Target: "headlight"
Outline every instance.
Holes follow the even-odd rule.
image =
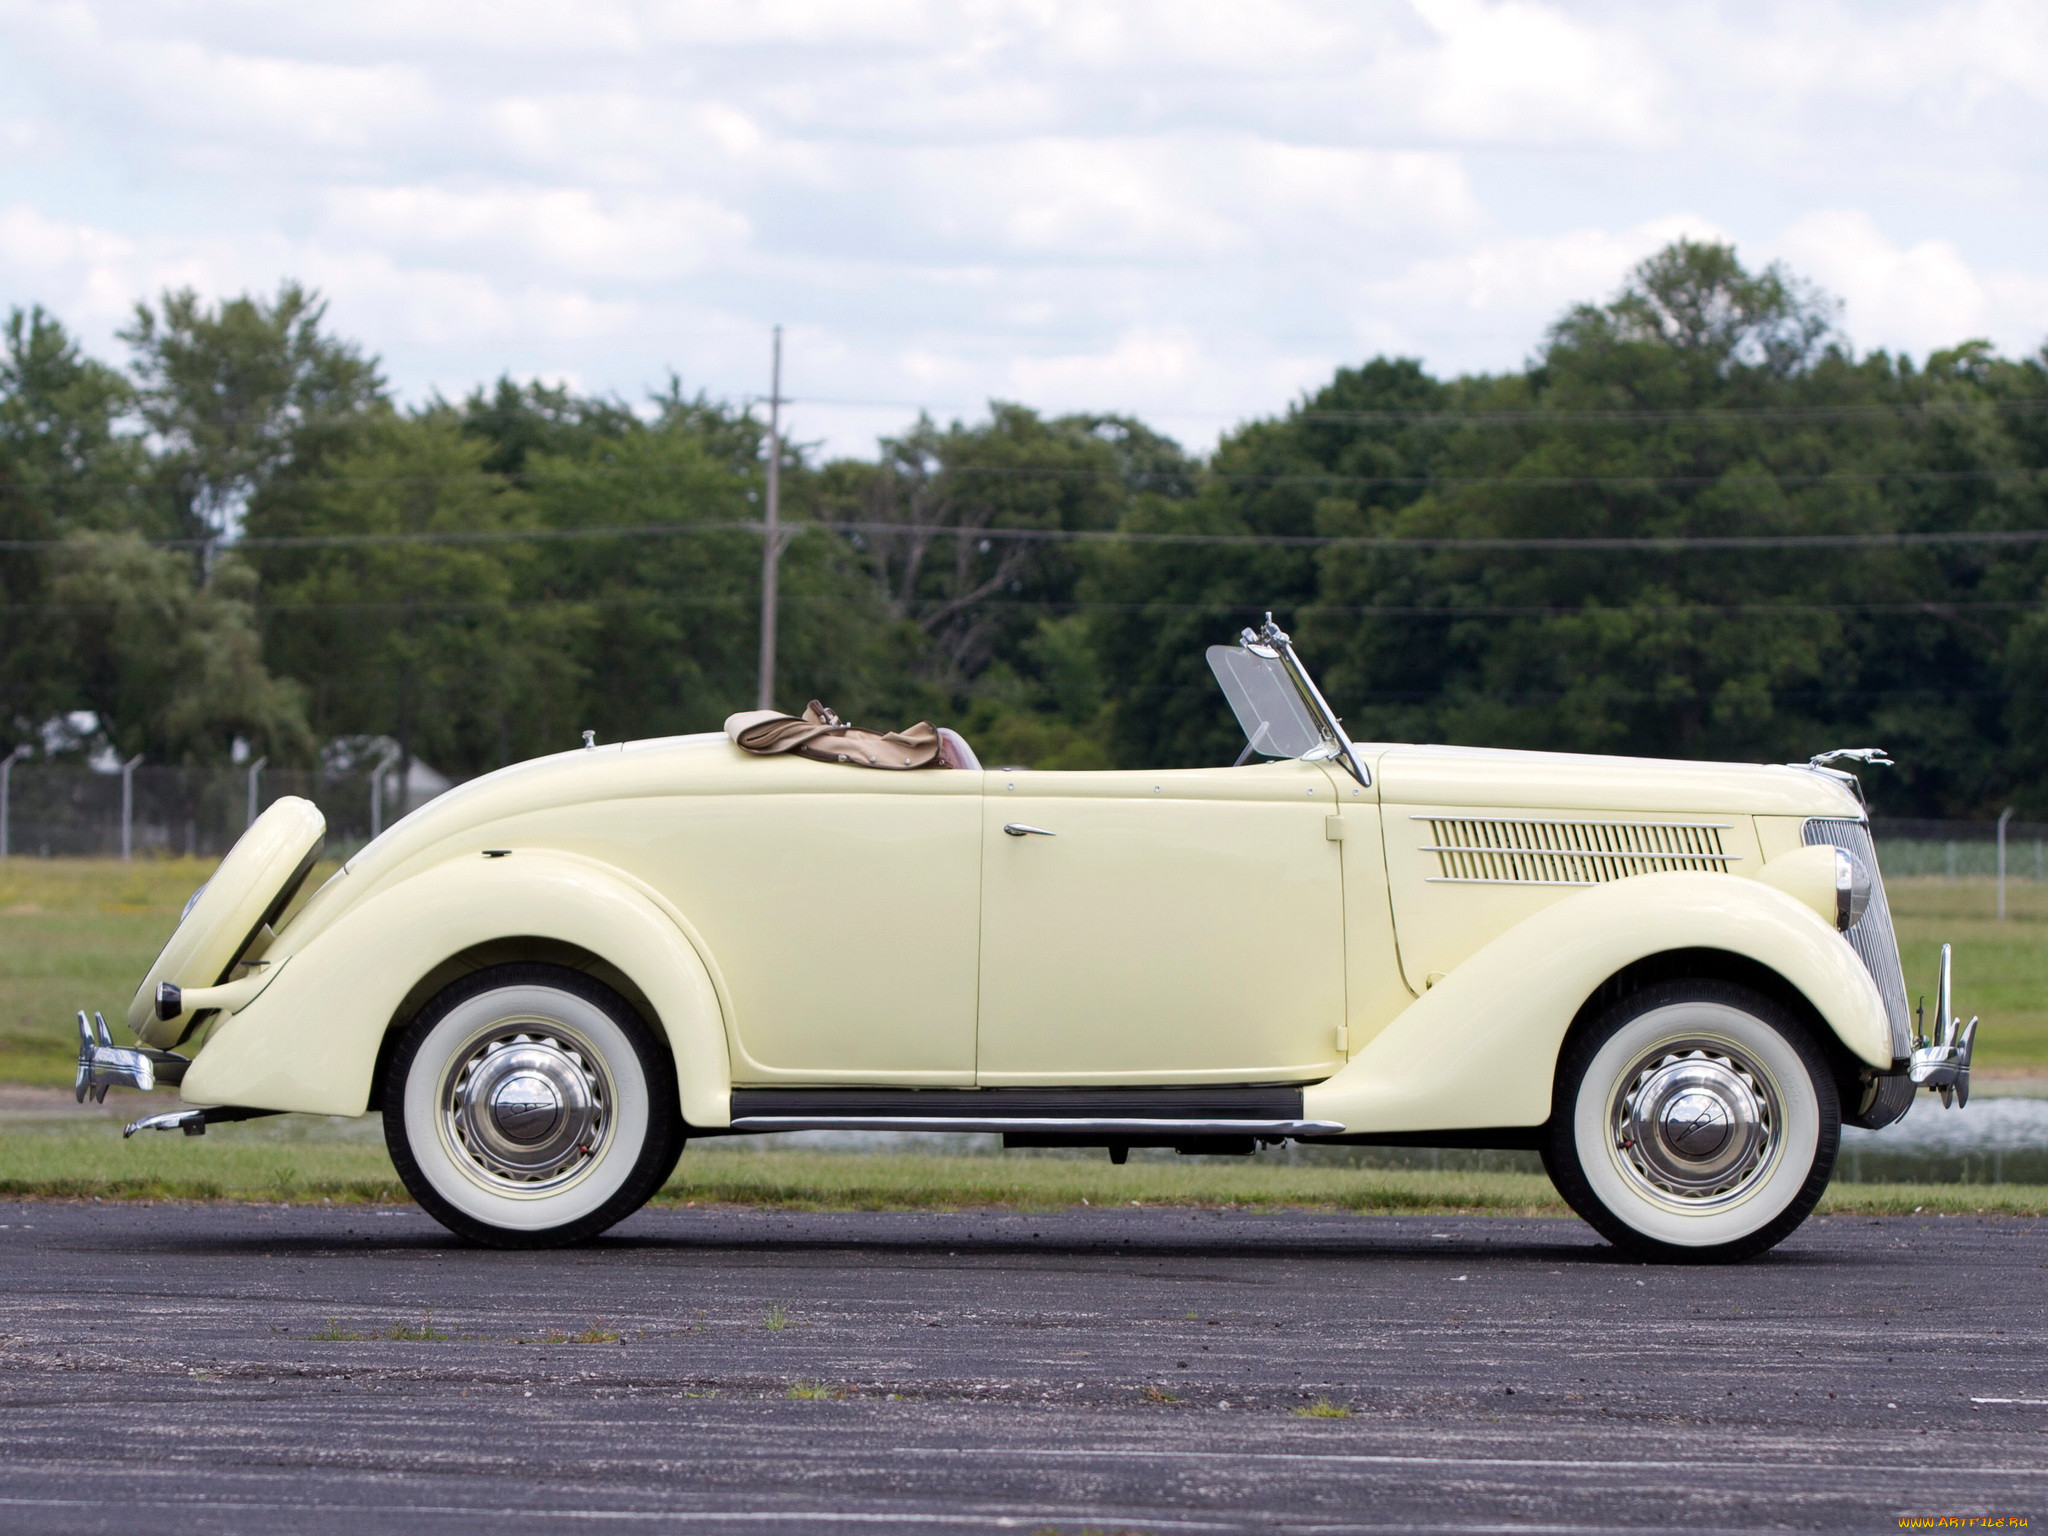
[[[1869,905],[1873,888],[1873,877],[1863,861],[1848,850],[1837,846],[1835,850],[1836,921],[1838,928],[1846,931],[1862,917]]]

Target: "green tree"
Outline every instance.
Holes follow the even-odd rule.
[[[108,740],[123,757],[138,752],[155,762],[191,765],[225,764],[238,737],[279,763],[308,761],[312,748],[300,685],[267,672],[255,620],[256,575],[237,558],[223,558],[207,586],[197,585],[190,562],[128,534],[73,534],[58,557],[52,596],[65,612],[75,691],[66,705],[94,711]]]
[[[1126,765],[1198,765],[1231,761],[1243,744],[1203,659],[1208,645],[1227,642],[1270,609],[1293,630],[1313,665],[1338,651],[1350,636],[1349,626],[1320,624],[1314,613],[1320,598],[1317,559],[1309,548],[1230,542],[1370,533],[1423,493],[1446,432],[1439,419],[1454,396],[1413,361],[1379,359],[1355,369],[1341,369],[1330,384],[1302,400],[1278,421],[1252,423],[1222,440],[1191,499],[1139,495],[1124,516],[1129,533],[1216,539],[1217,543],[1133,544],[1104,552],[1086,591],[1101,610],[1093,628],[1112,698],[1112,749]]]
[[[226,536],[234,533],[251,498],[291,467],[306,474],[323,456],[344,450],[363,419],[388,408],[376,363],[352,344],[322,333],[325,305],[316,293],[288,280],[271,301],[246,295],[208,306],[190,289],[164,292],[158,308],[138,303],[132,323],[118,334],[131,347],[141,415],[159,440],[158,476],[185,531],[195,536]]]
[[[1017,529],[1050,534],[1108,530],[1114,526],[1130,495],[1119,450],[1131,439],[1131,424],[1113,418],[1071,417],[1047,421],[1023,406],[994,402],[987,423],[941,427],[925,417],[901,437],[883,439],[879,464],[833,481],[834,516],[878,526],[861,535],[860,545],[892,609],[925,632],[942,669],[933,682],[944,691],[964,694],[998,660],[1015,664],[1041,615],[1072,603],[1085,559],[1071,542],[1004,537],[989,530]]]
[[[333,456],[318,474],[294,476],[257,497],[247,529],[257,539],[322,541],[258,549],[269,606],[270,656],[278,669],[308,681],[313,725],[321,737],[389,735],[400,747],[403,772],[415,757],[458,776],[574,744],[582,672],[577,653],[593,622],[587,606],[551,593],[543,574],[548,547],[504,537],[539,527],[533,503],[506,478],[483,467],[489,446],[465,431],[458,413],[443,406],[411,417],[387,416],[358,430],[354,446]]]
[[[52,622],[49,553],[32,547],[83,529],[109,531],[143,523],[137,491],[148,469],[139,437],[121,427],[131,402],[129,388],[118,373],[86,357],[57,320],[39,307],[9,313],[0,365],[0,539],[13,546],[0,551],[0,716],[12,741],[32,739],[40,721],[70,705],[76,683],[74,657],[61,626]]]
[[[482,464],[487,470],[517,477],[525,471],[529,455],[539,454],[581,460],[634,431],[641,423],[626,403],[580,396],[564,386],[531,381],[523,385],[503,375],[491,390],[477,389],[462,403],[461,416],[464,431],[490,443]],[[679,395],[679,386],[672,386],[671,395]]]
[[[585,442],[580,453],[529,453],[523,475],[542,523],[562,531],[625,529],[620,535],[563,539],[542,547],[544,563],[534,573],[548,591],[586,605],[591,616],[579,652],[591,683],[581,707],[587,723],[608,738],[716,729],[730,712],[752,706],[757,680],[761,537],[739,525],[759,519],[765,432],[747,416],[672,392],[657,399],[655,418]],[[914,639],[890,614],[845,542],[825,532],[794,537],[780,561],[777,699],[796,710],[811,696],[825,697],[850,718],[902,707]],[[808,512],[808,476],[800,455],[786,449],[785,504],[793,519]]]

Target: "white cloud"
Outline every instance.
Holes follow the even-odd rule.
[[[604,197],[582,188],[512,187],[470,192],[430,187],[345,187],[328,194],[324,230],[334,238],[391,252],[432,252],[439,261],[457,255],[475,264],[514,251],[545,266],[584,276],[673,279],[701,270],[713,257],[735,253],[746,243],[750,228],[744,215],[689,195]]]
[[[1057,401],[1055,408],[1084,405],[1093,398],[1144,399],[1151,408],[1186,398],[1189,391],[1207,385],[1214,373],[1214,361],[1204,356],[1200,339],[1188,328],[1137,329],[1121,334],[1107,352],[1021,359],[1010,366],[1007,395],[1026,402]]]
[[[1523,354],[1534,352],[1545,328],[1573,303],[1608,299],[1637,263],[1675,239],[1724,240],[1729,233],[1698,214],[1670,214],[1620,231],[1587,226],[1553,235],[1499,240],[1420,260],[1384,280],[1365,285],[1352,301],[1351,316],[1365,346],[1480,369],[1514,364],[1520,357],[1499,358],[1493,339],[1507,334],[1523,338]]]
[[[2048,275],[2010,270],[1979,273],[1948,240],[1928,238],[1903,247],[1888,239],[1868,213],[1851,209],[1826,209],[1803,217],[1784,232],[1776,244],[1789,264],[1843,299],[1845,329],[1864,345],[1923,352],[1975,338],[1990,338],[2013,350],[2033,350],[2048,330]]]
[[[947,244],[1087,260],[1112,256],[1187,260],[1364,237],[1437,239],[1477,220],[1478,211],[1456,160],[1444,155],[1377,152],[1184,135],[1171,138],[1025,141],[1001,146],[913,152],[902,161],[914,189],[905,212],[920,231]]]
[[[1555,7],[1522,0],[1415,0],[1415,7],[1439,40],[1411,61],[1421,76],[1416,104],[1434,129],[1452,138],[1524,143],[1582,139],[1636,145],[1660,139],[1665,130],[1658,113],[1662,70],[1646,48],[1625,33],[1588,26]]]
[[[1647,9],[1601,0],[1118,0],[364,0],[349,6],[281,6],[261,0],[0,0],[0,146],[10,158],[0,237],[0,300],[51,304],[104,348],[133,301],[172,283],[231,293],[298,276],[329,293],[333,323],[382,356],[401,389],[458,391],[509,370],[633,394],[677,366],[687,385],[740,396],[764,385],[767,326],[788,323],[791,373],[812,398],[929,402],[943,414],[1014,395],[1056,408],[1140,409],[1203,440],[1219,422],[1278,408],[1335,366],[1386,348],[1448,371],[1516,366],[1567,304],[1607,297],[1633,263],[1676,234],[1734,239],[1752,261],[1778,256],[1842,294],[1856,341],[1923,350],[1979,333],[2030,352],[2048,327],[2048,189],[2038,153],[2048,109],[2048,10],[2031,0],[1686,0]],[[848,452],[909,413],[848,404],[814,418]]]

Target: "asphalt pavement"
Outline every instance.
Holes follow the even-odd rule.
[[[413,1209],[45,1203],[0,1204],[0,1529],[12,1532],[582,1532],[586,1531],[1225,1532],[1896,1530],[1898,1515],[2048,1515],[2048,1222],[1966,1218],[1813,1220],[1771,1257],[1736,1268],[1664,1268],[1624,1262],[1573,1220],[1393,1218],[1122,1208],[1039,1215],[647,1211],[586,1249],[514,1255],[462,1247]]]

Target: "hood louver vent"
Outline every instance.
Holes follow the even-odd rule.
[[[1725,851],[1723,837],[1730,824],[1415,817],[1429,824],[1431,839],[1420,851],[1438,856],[1439,872],[1429,878],[1434,882],[1557,886],[1591,886],[1645,873],[1681,871],[1722,872],[1739,856]]]

